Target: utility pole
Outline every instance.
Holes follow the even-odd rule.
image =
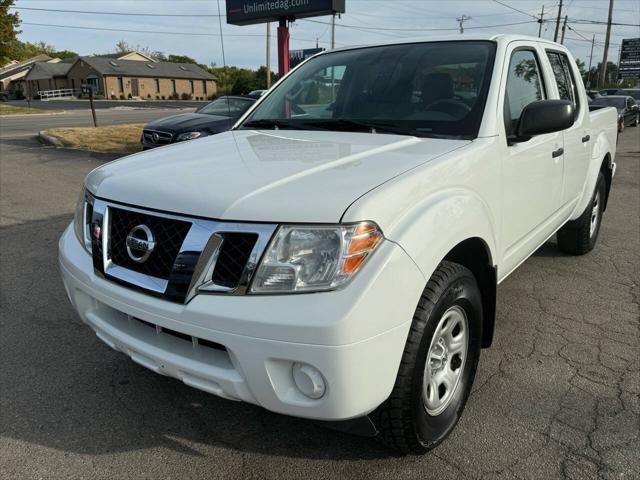
[[[560,20],[563,2],[563,0],[559,0],[558,11],[556,22],[554,37],[554,42],[557,42],[558,38]]]
[[[590,89],[591,79],[591,73],[592,63],[593,53],[595,41],[595,34],[593,34],[593,36],[591,44],[591,50],[589,58],[589,64],[587,78],[587,89]]]
[[[544,5],[542,5],[542,10],[540,14],[540,17],[538,21],[539,25],[539,34],[538,36],[540,39],[541,35],[543,22],[544,12]]]
[[[600,79],[599,84],[603,86],[606,80],[606,75],[608,56],[608,52],[610,40],[611,29],[613,9],[614,0],[609,0],[609,5],[607,26],[606,33],[604,51],[603,57],[602,68],[600,74]]]
[[[459,22],[459,26],[460,34],[462,34],[464,33],[464,29],[463,25],[465,21],[469,20],[473,17],[468,16],[463,14],[462,16],[457,18],[456,20]]]
[[[564,43],[565,33],[566,32],[568,16],[566,15],[565,15],[563,24],[560,43],[562,44]]]
[[[271,76],[270,53],[270,22],[267,22],[266,29],[266,86],[268,90],[271,85]]]
[[[335,12],[332,16],[331,31],[331,49],[334,49],[335,47],[335,24],[336,16]]]

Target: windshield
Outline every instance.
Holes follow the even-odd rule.
[[[289,128],[294,129],[360,131],[374,133],[390,133],[430,137],[476,138],[485,104],[496,45],[488,41],[450,41],[382,46],[342,51],[320,55],[305,63],[284,80],[243,123],[242,128]]]
[[[608,96],[610,97],[599,97],[593,100],[591,105],[598,106],[612,106],[621,109],[625,108],[625,97],[614,97]]]
[[[237,118],[249,108],[254,102],[254,100],[250,99],[227,97],[221,97],[201,108],[197,113]]]

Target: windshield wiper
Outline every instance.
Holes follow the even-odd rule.
[[[421,136],[419,132],[414,129],[405,127],[400,127],[386,122],[366,121],[343,119],[335,119],[331,120],[324,120],[303,122],[304,125],[327,130],[342,131],[357,131],[373,133],[382,133],[417,136]]]

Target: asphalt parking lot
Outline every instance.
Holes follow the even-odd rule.
[[[474,389],[461,422],[446,443],[424,457],[399,457],[370,440],[331,431],[310,422],[273,414],[257,407],[220,399],[153,373],[106,347],[71,311],[60,279],[57,264],[57,239],[70,220],[84,174],[114,156],[44,148],[29,136],[4,135],[0,144],[0,303],[0,475],[7,479],[54,478],[156,479],[173,478],[298,478],[545,479],[640,478],[640,301],[640,137],[638,129],[628,128],[622,136],[617,159],[618,170],[598,245],[592,253],[578,258],[561,255],[550,241],[499,287],[495,346],[483,351]]]

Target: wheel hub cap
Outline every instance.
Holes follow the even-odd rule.
[[[598,225],[599,215],[600,199],[600,195],[599,190],[596,194],[593,205],[592,210],[590,222],[590,237],[593,237],[596,231]]]
[[[423,401],[425,409],[430,415],[435,416],[443,412],[450,403],[458,386],[465,364],[468,347],[468,321],[464,310],[458,306],[453,306],[443,314],[434,333],[427,356],[427,361],[425,367],[423,385]]]

